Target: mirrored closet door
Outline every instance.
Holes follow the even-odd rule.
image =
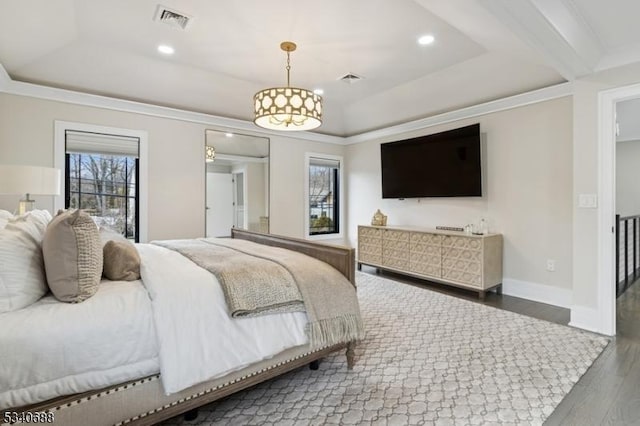
[[[265,138],[211,130],[205,131],[206,182],[206,237],[229,237],[232,227],[265,233],[269,233],[269,139]]]

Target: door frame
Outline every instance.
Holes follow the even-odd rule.
[[[243,225],[242,229],[248,230],[248,214],[249,202],[247,194],[248,187],[247,178],[247,165],[242,165],[240,166],[232,166],[231,175],[232,173],[233,197],[234,227],[236,226],[237,216],[237,193],[238,185],[236,181],[238,174],[242,174],[243,207]]]
[[[640,84],[626,86],[599,92],[598,99],[598,193],[600,207],[598,211],[598,263],[600,267],[598,271],[598,313],[601,333],[612,336],[616,335],[616,311],[615,252],[616,154],[616,106],[618,102],[633,99],[640,98]]]

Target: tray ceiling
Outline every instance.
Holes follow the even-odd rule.
[[[65,0],[5,0],[0,18],[0,62],[14,80],[144,102],[252,121],[252,95],[262,88],[285,84],[285,57],[279,48],[280,41],[291,40],[299,44],[292,56],[291,85],[324,89],[325,114],[320,133],[347,136],[563,82],[603,68],[609,55],[615,53],[616,64],[632,61],[640,41],[640,34],[631,17],[638,16],[639,6],[633,1],[616,1],[618,8],[604,7],[600,0],[537,0],[365,0],[306,2],[287,0],[252,0],[217,2],[202,0],[131,1]],[[184,31],[153,19],[159,4],[193,17]],[[168,57],[156,52],[158,44],[172,45],[176,53]],[[364,78],[352,85],[338,80],[349,72]],[[436,41],[423,47],[416,40],[423,34],[434,34]]]

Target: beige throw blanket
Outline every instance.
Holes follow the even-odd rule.
[[[176,240],[154,243],[179,252],[200,266],[214,274],[222,286],[232,316],[244,316],[305,310],[309,319],[308,332],[311,346],[315,348],[362,339],[364,332],[355,290],[349,281],[333,267],[309,256],[289,250],[257,244],[249,241],[232,239],[201,239],[193,240]]]

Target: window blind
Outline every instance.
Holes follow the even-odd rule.
[[[339,168],[340,166],[340,161],[338,160],[322,158],[311,157],[310,156],[309,161],[310,166],[321,166],[335,168]]]
[[[139,138],[123,136],[76,131],[66,130],[66,153],[102,154],[128,156],[138,158],[139,156]]]

